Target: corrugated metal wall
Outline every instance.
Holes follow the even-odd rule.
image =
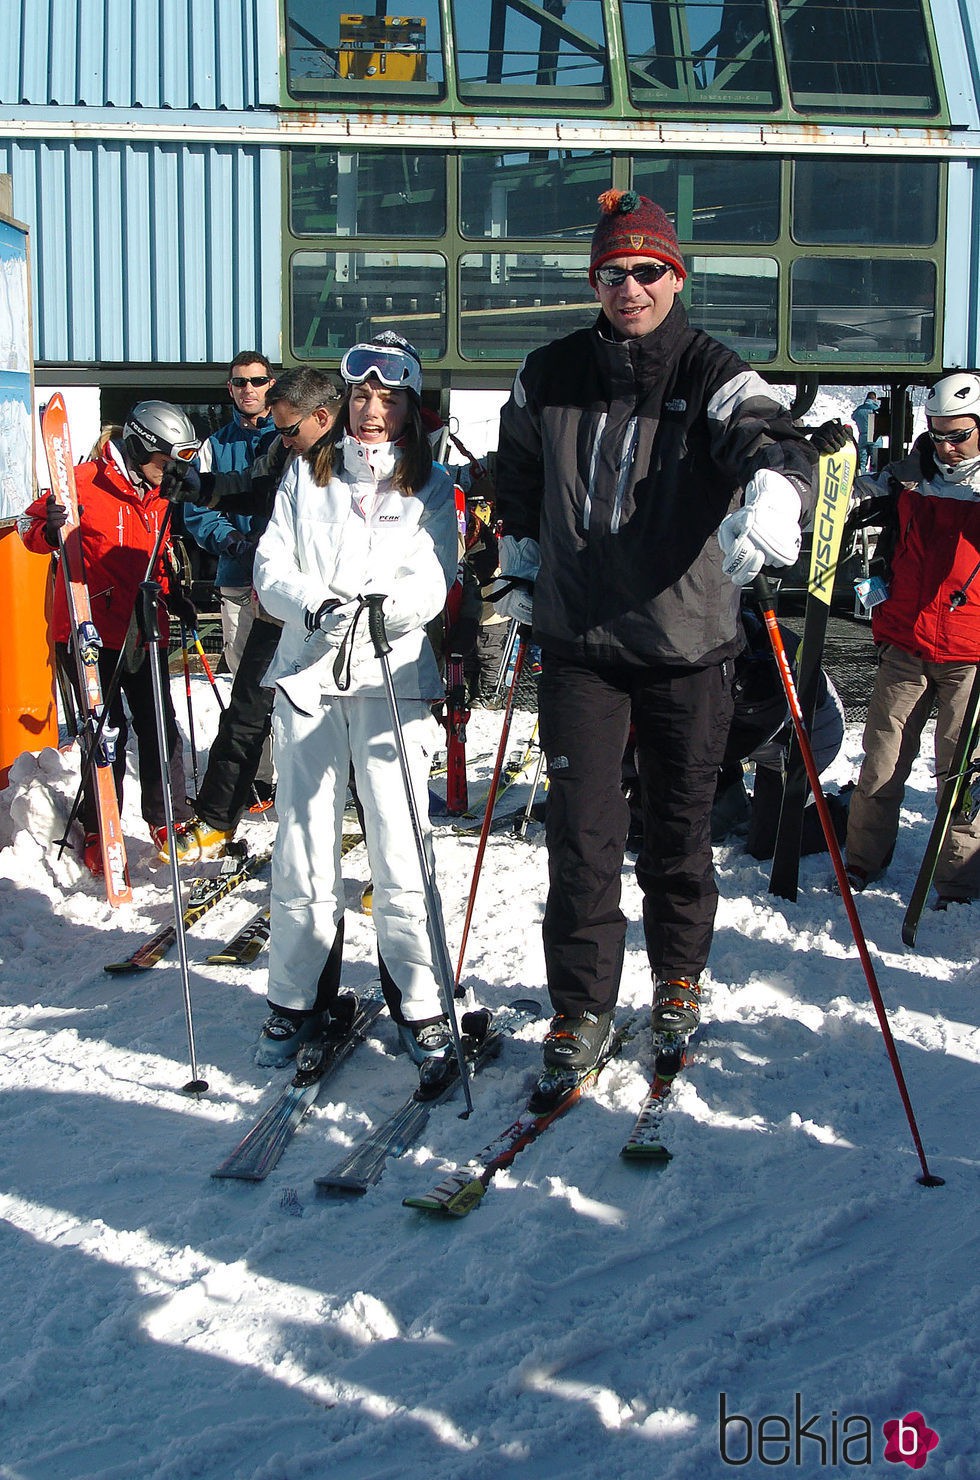
[[[0,138],[0,171],[13,175],[14,214],[31,228],[36,361],[69,363],[193,363],[226,361],[241,347],[256,347],[279,359],[281,334],[281,168],[278,150],[233,146],[11,141]]]
[[[0,105],[240,110],[275,106],[278,101],[278,0],[2,0],[3,44],[0,48]]]

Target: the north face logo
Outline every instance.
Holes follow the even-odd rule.
[[[679,413],[687,410],[687,401],[681,398],[677,398],[665,403],[664,410],[670,412],[675,412]]]

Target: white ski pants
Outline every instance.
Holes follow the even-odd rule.
[[[436,1017],[444,1011],[428,926],[421,870],[387,702],[383,697],[326,697],[314,716],[302,713],[278,690],[274,705],[273,733],[278,763],[277,807],[279,826],[273,859],[268,1000],[276,1006],[309,1011],[316,1002],[318,980],[335,940],[345,906],[340,854],[344,810],[351,764],[364,816],[366,845],[374,889],[372,912],[382,960],[401,997],[400,1004],[388,1003],[409,1023]],[[426,702],[400,699],[399,707],[416,802],[430,868],[434,863],[428,815],[428,775],[439,729]]]

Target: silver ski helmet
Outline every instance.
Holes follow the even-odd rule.
[[[124,451],[130,462],[137,467],[143,467],[154,453],[160,452],[169,457],[189,462],[196,457],[200,446],[200,440],[189,418],[177,406],[158,400],[147,400],[139,403],[130,411],[124,423],[122,437]]]
[[[972,416],[980,426],[980,376],[971,372],[958,372],[945,377],[936,383],[929,392],[924,407],[927,417]]]

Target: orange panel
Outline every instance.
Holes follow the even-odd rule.
[[[49,559],[27,551],[14,527],[0,529],[0,733],[0,788],[6,785],[10,766],[23,751],[36,751],[58,744],[58,721],[49,616]]]

